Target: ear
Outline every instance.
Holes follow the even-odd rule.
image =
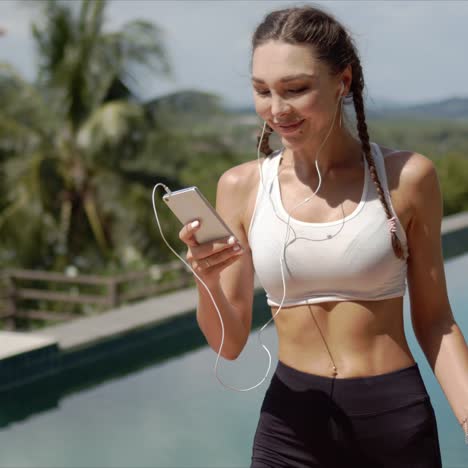
[[[341,82],[342,82],[344,86],[344,90],[342,93],[343,96],[345,96],[350,92],[352,81],[352,68],[350,64],[342,71],[341,76]]]

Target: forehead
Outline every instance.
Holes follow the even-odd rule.
[[[270,41],[259,46],[254,50],[252,58],[252,78],[268,82],[280,81],[284,77],[303,74],[314,75],[318,77],[327,73],[326,66],[316,58],[312,47],[308,45],[302,45],[290,44],[280,41]]]

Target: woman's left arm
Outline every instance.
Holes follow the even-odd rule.
[[[468,348],[461,330],[455,321],[448,298],[443,260],[441,238],[441,227],[443,206],[440,185],[434,165],[428,158],[415,153],[410,159],[407,174],[411,182],[408,187],[411,203],[411,219],[407,228],[407,234],[409,251],[408,268],[408,286],[410,298],[412,323],[415,335],[460,424],[468,417]]]

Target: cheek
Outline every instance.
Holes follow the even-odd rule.
[[[318,93],[310,93],[295,100],[294,107],[296,111],[305,117],[312,116],[323,112],[323,104],[319,97]]]
[[[270,100],[267,98],[261,98],[255,95],[254,100],[254,105],[256,113],[261,117],[265,119],[268,117],[268,113],[270,108]]]

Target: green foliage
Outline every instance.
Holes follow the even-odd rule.
[[[415,150],[433,159],[441,158],[450,152],[459,152],[468,156],[468,121],[460,120],[403,120],[382,119],[369,122],[369,132],[371,139],[391,148]]]
[[[42,4],[42,17],[33,27],[39,60],[39,79],[35,84],[26,83],[9,65],[0,66],[0,96],[5,104],[0,111],[0,259],[2,265],[63,271],[70,264],[77,266],[81,272],[114,273],[128,268],[143,267],[172,259],[172,254],[163,242],[156,225],[150,197],[154,183],[162,182],[176,189],[184,185],[198,185],[211,201],[215,202],[216,182],[223,171],[235,164],[238,159],[219,131],[212,128],[226,117],[218,96],[191,90],[174,93],[142,104],[137,97],[137,81],[132,78],[139,67],[146,64],[154,73],[165,74],[169,71],[159,28],[143,21],[132,21],[113,33],[102,30],[106,2],[86,0],[72,6],[69,2],[49,1]],[[185,246],[178,238],[179,222],[161,201],[159,193],[156,198],[160,219],[167,240],[183,253]]]
[[[377,141],[385,146],[397,149],[408,149],[415,150],[431,159],[436,166],[442,190],[445,216],[459,212],[468,210],[468,121],[462,120],[426,120],[422,121],[388,120],[377,120],[370,123],[370,132],[373,140]]]
[[[448,215],[468,210],[468,157],[459,153],[450,153],[442,158],[436,160],[435,163],[440,181],[444,202],[444,215]]]
[[[130,83],[135,84],[134,73],[138,67],[148,67],[157,74],[168,74],[169,66],[162,40],[160,29],[151,23],[139,20],[125,23],[119,31],[111,32],[104,32],[103,27],[106,0],[82,0],[80,8],[77,12],[69,2],[50,0],[43,4],[43,22],[32,25],[39,58],[39,85],[52,94],[57,93],[62,95],[67,114],[73,129],[77,129],[82,122],[98,107],[109,99],[128,98],[133,94]]]
[[[128,215],[121,207],[127,204],[128,194],[139,191],[141,180],[129,178],[120,166],[144,148],[154,120],[137,100],[132,87],[134,68],[145,66],[156,74],[167,74],[169,67],[159,28],[144,21],[133,21],[126,24],[118,31],[104,32],[103,24],[106,1],[83,0],[80,4],[51,0],[40,4],[42,15],[32,27],[39,59],[39,80],[33,84],[27,83],[8,65],[0,66],[0,97],[3,103],[0,115],[0,262],[4,265],[61,270],[71,262],[86,270],[105,268],[110,264],[119,264],[117,233],[127,229]],[[148,236],[138,223],[133,229],[142,237]]]
[[[85,0],[75,3],[53,0],[40,3],[42,15],[33,28],[39,61],[39,79],[32,84],[25,81],[7,64],[0,65],[0,263],[4,265],[63,271],[68,264],[76,265],[81,272],[114,273],[128,268],[143,267],[173,259],[157,228],[150,198],[154,183],[162,182],[174,189],[190,185],[197,185],[214,205],[217,182],[222,173],[233,166],[256,158],[256,135],[260,128],[259,119],[252,113],[226,113],[217,95],[190,90],[174,93],[143,103],[138,100],[138,82],[135,77],[144,65],[156,76],[167,76],[169,67],[160,28],[144,21],[133,21],[112,32],[103,29],[106,2]],[[468,209],[468,135],[466,121],[445,120],[435,121],[374,119],[369,122],[370,139],[392,148],[417,150],[435,161],[443,190],[445,215]],[[156,202],[166,239],[182,253],[186,247],[178,238],[180,224],[161,201],[159,191]]]

